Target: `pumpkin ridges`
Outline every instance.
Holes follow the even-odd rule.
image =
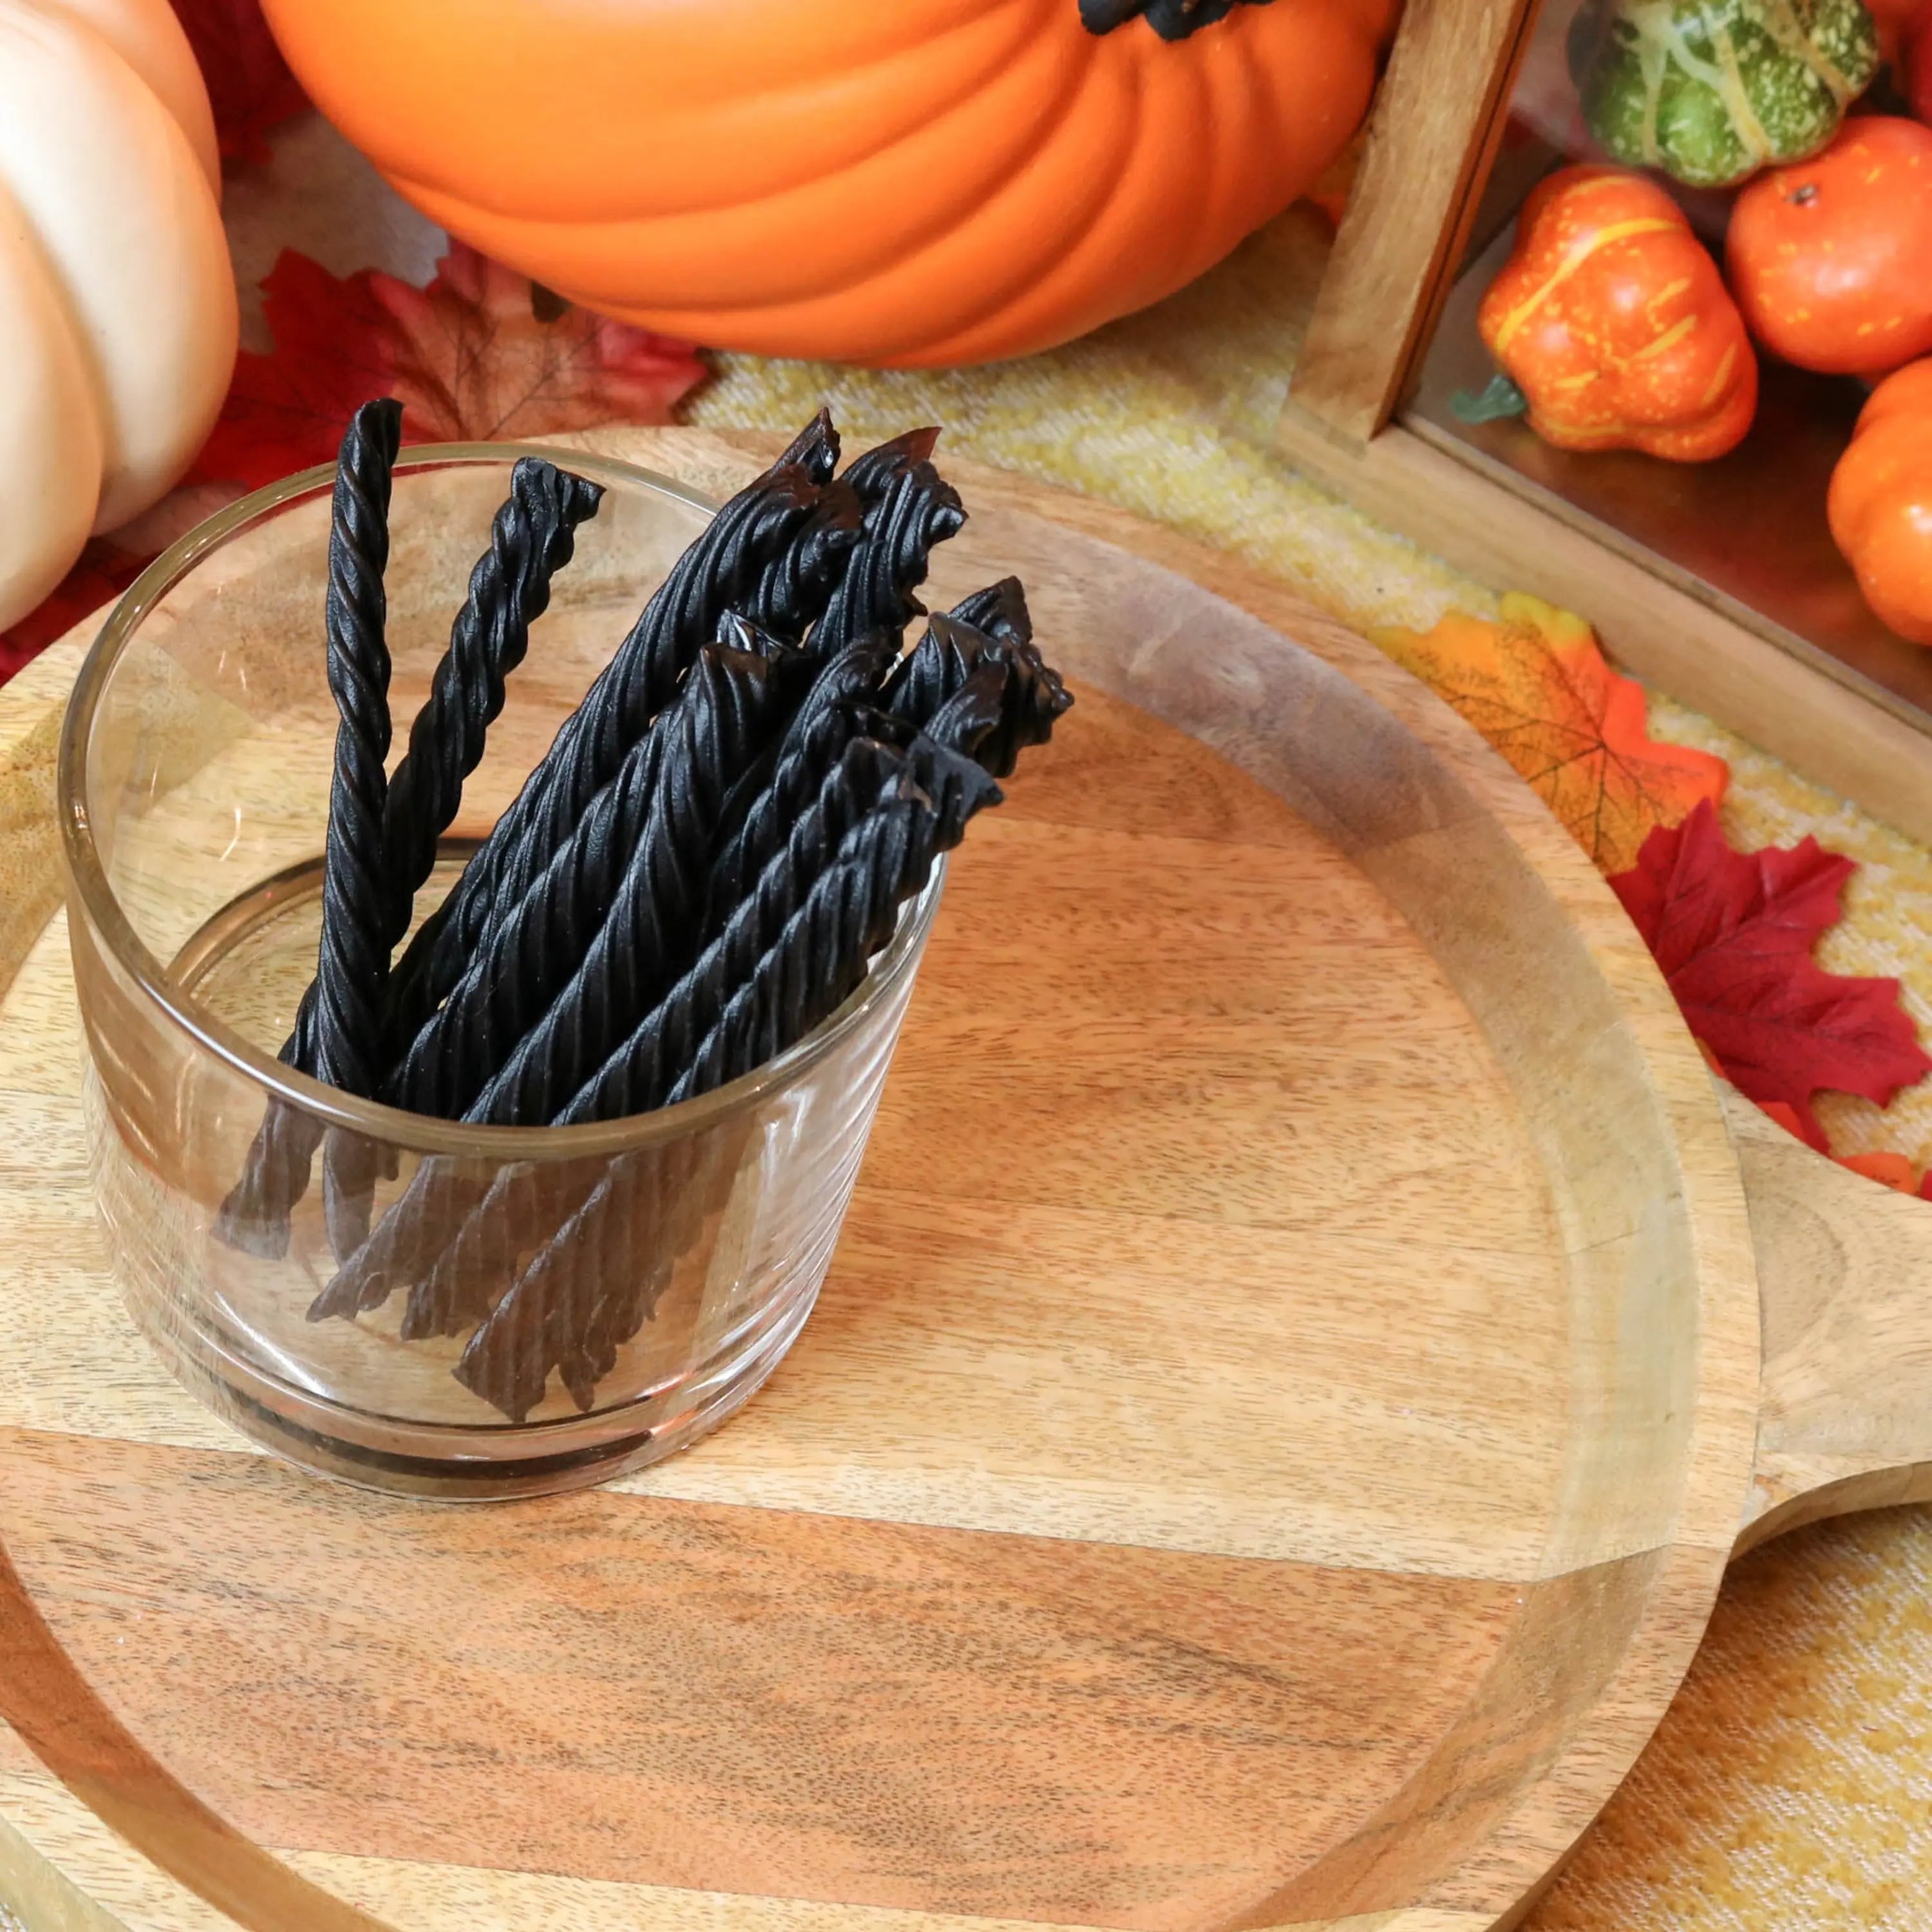
[[[1756,409],[1757,370],[1741,320],[1712,262],[1670,196],[1646,177],[1598,167],[1575,167],[1552,175],[1526,203],[1511,259],[1484,296],[1478,320],[1484,343],[1529,400],[1531,427],[1552,444],[1576,449],[1632,446],[1676,460],[1701,460],[1722,454],[1743,437]]]
[[[1068,237],[1112,197],[1124,166],[1125,139],[1112,151],[1094,152],[1077,121],[1063,112],[1028,148],[1028,166],[1013,168],[975,210],[970,241],[962,244],[959,228],[949,226],[913,244],[897,247],[876,272],[824,295],[802,296],[777,305],[794,340],[809,345],[814,326],[855,338],[857,346],[842,353],[806,346],[788,352],[850,359],[890,353],[905,332],[905,316],[929,304],[932,292],[950,283],[961,291],[954,310],[934,322],[934,334],[976,324],[1042,277],[1068,250]],[[604,302],[596,304],[623,320],[644,312],[692,318],[744,314],[736,305],[661,306],[653,301],[648,310],[631,311]],[[1078,157],[1082,198],[1070,201],[1059,193],[1050,163],[1057,147]],[[468,211],[442,208],[435,197],[424,196],[420,205],[456,232],[472,217]],[[868,338],[858,318],[875,310],[885,316],[891,338]],[[513,232],[501,223],[491,224],[481,246],[494,253],[498,240],[516,246]],[[1013,248],[1003,248],[990,239],[1000,224],[1012,235]],[[695,340],[714,339],[701,328],[680,326],[674,331]],[[661,239],[663,224],[652,224],[639,241]],[[574,300],[569,280],[560,276],[554,286]],[[694,237],[708,248],[715,240],[715,231]],[[734,329],[730,340],[746,340],[742,329]]]
[[[1071,323],[1067,333],[1077,334],[1111,320],[1120,304],[1082,311],[1076,308],[1068,285],[1078,280],[1080,263],[1088,254],[1151,264],[1144,234],[1150,224],[1145,203],[1128,214],[1125,194],[1118,193],[1109,204],[1121,226],[1108,239],[1100,224],[1082,242],[1080,251],[1055,260],[1048,274],[1001,314],[999,330],[1025,329],[1046,313],[1059,313]],[[972,362],[992,358],[1001,353],[998,334],[975,323],[945,336],[920,342],[892,360],[910,363]],[[1226,244],[1190,248],[1180,261],[1136,278],[1125,304],[1130,311],[1158,300],[1210,267],[1228,252]],[[1148,109],[1149,116],[1165,116],[1166,125],[1142,134],[1133,148],[1136,163],[1150,169],[1172,164],[1167,159],[1190,137],[1190,106],[1170,93]],[[1297,0],[1274,0],[1266,11],[1278,16],[1278,32],[1292,32],[1304,76],[1318,70],[1320,55],[1309,43],[1316,33],[1336,33],[1334,17],[1326,8],[1298,7]],[[1280,212],[1298,189],[1282,195],[1250,179],[1244,184],[1245,205],[1230,210],[1228,224],[1240,238]],[[1324,103],[1338,148],[1366,106],[1369,81],[1365,76],[1360,97],[1353,100],[1338,89]],[[1184,235],[1204,241],[1210,236],[1196,191],[1175,185],[1176,220]],[[1205,61],[1194,81],[1203,95],[1208,95],[1214,70]],[[1317,122],[1304,109],[1299,132],[1307,139]],[[1268,70],[1262,61],[1238,63],[1230,57],[1228,65],[1244,64],[1250,75]],[[1189,44],[1209,52],[1213,37],[1205,35]],[[1214,99],[1226,98],[1226,81]]]
[[[779,0],[739,0],[748,55],[786,46],[796,56],[769,76],[748,61],[702,85],[677,66],[674,51],[644,52],[633,27],[592,34],[560,23],[550,32],[505,35],[488,65],[457,43],[471,31],[466,0],[264,0],[264,14],[316,106],[392,178],[418,184],[508,219],[538,219],[567,206],[578,222],[716,211],[781,192],[789,183],[849,166],[900,140],[1020,68],[1051,74],[1066,64],[1040,38],[1041,0],[984,0],[918,36],[903,28],[839,65],[793,21],[777,33],[764,22]],[[424,60],[450,68],[448,89],[469,88],[481,105],[472,115],[445,111],[419,83]],[[402,31],[416,17],[442,23],[440,40],[426,29],[412,46]],[[1018,140],[1023,130],[988,120],[979,139]],[[385,59],[348,61],[346,50],[371,45],[389,50]],[[671,20],[660,3],[636,10],[638,20]],[[568,50],[587,44],[598,49],[572,66]],[[898,0],[888,26],[901,24]]]
[[[537,223],[466,206],[399,176],[396,184],[443,225],[502,260],[548,236],[545,284],[561,290],[582,278],[585,262],[622,248],[629,280],[646,285],[664,308],[734,308],[756,294],[767,302],[808,299],[830,277],[850,287],[894,272],[969,218],[976,226],[1022,178],[1039,171],[1050,142],[1080,138],[1068,125],[1082,83],[1078,74],[1028,64],[1001,77],[995,92],[958,101],[892,146],[866,154],[839,169],[722,209],[647,215],[622,221]],[[1038,235],[1041,260],[1050,257],[1054,232],[1073,220],[1082,203],[1063,198],[1043,208]],[[915,202],[891,190],[909,170],[932,184],[928,197]],[[983,122],[995,117],[1006,131],[1002,142],[982,137]],[[862,207],[868,219],[854,221],[850,211]],[[1096,178],[1090,185],[1096,196],[1107,184]]]
[[[220,160],[213,113],[198,64],[188,38],[168,0],[35,0],[40,8],[78,21],[105,41],[130,67],[181,126],[218,202],[221,193]]]
[[[532,0],[267,0],[296,72],[412,200],[464,239],[593,308],[726,346],[851,359],[988,358],[1036,350],[1173,290],[1304,188],[1344,141],[1367,96],[1390,0],[1270,0],[1174,44],[1138,28],[1094,38],[1068,0],[628,0],[586,31],[574,8],[569,56],[518,74],[515,63],[553,10]],[[923,129],[886,144],[862,104],[878,81],[878,47],[944,38],[942,28],[1016,49],[986,85],[968,92],[969,138],[928,146]],[[668,54],[625,96],[617,132],[601,125],[610,70],[650,45],[689,49],[707,33],[712,44],[682,92]],[[727,41],[760,40],[758,71],[730,76],[764,110],[748,141],[749,110],[718,114],[708,128],[691,103],[716,92],[729,68]],[[1178,129],[1169,175],[1122,164],[1142,89],[1151,125]],[[434,28],[462,44],[426,100],[398,61]],[[499,106],[526,94],[569,104],[571,129],[542,114],[499,140]],[[1054,98],[1065,83],[1064,135],[1037,152],[1039,118],[1000,112],[996,103]],[[680,139],[668,166],[611,168],[612,154],[639,154],[670,128]],[[928,82],[960,103],[960,64],[929,51]],[[806,127],[814,98],[831,128],[788,149],[784,134]],[[555,155],[586,122],[596,124],[590,157]],[[1125,244],[1104,251],[1082,242],[1094,221]],[[592,69],[579,88],[549,82],[574,62]],[[840,28],[832,54],[812,38],[821,19]],[[869,40],[847,29],[861,15],[878,29]],[[864,69],[832,86],[838,58]]]
[[[984,172],[952,171],[937,208],[920,207],[919,232],[884,218],[870,227],[836,220],[841,205],[880,205],[879,175],[908,161],[901,149],[720,214],[642,218],[627,223],[541,224],[550,242],[550,286],[566,292],[580,273],[580,254],[599,260],[614,245],[622,248],[633,275],[648,280],[663,309],[733,310],[747,298],[740,290],[749,284],[776,304],[809,302],[828,271],[855,292],[877,280],[916,278],[931,249],[944,244],[966,212],[985,221],[1004,194],[1024,188],[1054,143],[1080,139],[1069,118],[1078,77],[1061,73],[1053,97],[1036,103],[1028,118],[1029,137],[1002,149],[986,144],[979,154]],[[530,225],[450,200],[420,183],[397,184],[431,218],[500,259],[514,260]],[[1016,279],[1032,274],[1063,244],[1050,218],[1034,230],[1034,254],[1006,266]],[[928,124],[933,165],[958,148],[958,133],[948,121]],[[782,253],[794,236],[821,232],[821,250],[790,268]],[[1085,185],[1095,201],[1108,193],[1107,156],[1094,155]],[[1046,212],[1076,221],[1085,203],[1061,201]],[[976,103],[957,105],[952,118],[971,128]],[[720,278],[694,287],[682,278],[694,271]]]
[[[816,303],[733,309],[674,308],[653,303],[620,308],[592,302],[626,321],[701,340],[727,341],[752,352],[816,356],[832,360],[877,360],[884,366],[920,367],[998,359],[1097,326],[1122,310],[1112,303],[1070,314],[1052,336],[1016,343],[1009,314],[964,324],[952,333],[888,350],[867,342],[853,346],[851,310],[877,304],[880,284],[871,284]],[[1315,0],[1277,0],[1256,18],[1276,17],[1284,46],[1298,41],[1304,52],[1310,30],[1332,34],[1331,59],[1339,62],[1351,34],[1344,16]],[[1198,244],[1193,255],[1146,297],[1157,299],[1214,264],[1231,244],[1213,247],[1211,230],[1197,220],[1189,230]],[[1246,206],[1237,212],[1237,240],[1294,199],[1293,184],[1270,196],[1249,182]],[[1273,101],[1281,98],[1268,83],[1280,83],[1288,69],[1283,60],[1232,54],[1222,57],[1262,85]],[[1332,101],[1337,124],[1351,118],[1352,105],[1337,86],[1323,89],[1324,105]],[[909,286],[945,272],[929,260],[908,273]],[[458,213],[430,206],[427,212],[448,226],[459,219]],[[1359,104],[1364,105],[1373,75],[1364,68]],[[1312,58],[1299,70],[1304,78],[1321,71]],[[559,282],[559,291],[583,301],[590,298]],[[1205,36],[1189,44],[1202,48],[1210,44]],[[1106,170],[1089,166],[1082,173],[1102,175]]]
[[[186,133],[122,57],[82,22],[18,7],[0,5],[0,172],[47,262],[102,404],[106,452],[94,528],[112,529],[152,504],[192,459],[218,412],[232,368],[237,328],[236,296],[220,219]],[[88,131],[85,142],[74,138],[76,123]]]
[[[0,446],[11,454],[0,472],[0,627],[37,606],[64,577],[86,542],[93,523],[105,456],[104,408],[68,320],[52,269],[0,177]]]

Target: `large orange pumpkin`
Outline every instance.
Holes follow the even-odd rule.
[[[1198,9],[1171,0],[266,0],[266,13],[291,65],[322,110],[411,201],[454,233],[571,298],[619,317],[718,346],[882,364],[929,364],[994,360],[1048,347],[1168,294],[1208,267],[1306,189],[1362,118],[1396,0],[1214,0]]]

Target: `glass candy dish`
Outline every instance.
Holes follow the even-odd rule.
[[[771,1373],[808,1315],[831,1257],[940,892],[942,870],[908,907],[859,992],[811,1036],[752,1074],[710,1094],[633,1119],[561,1129],[460,1126],[357,1100],[292,1071],[275,1059],[315,965],[336,712],[327,686],[321,627],[332,469],[316,469],[255,494],[200,526],[157,560],[116,606],[84,667],[67,717],[58,778],[75,977],[88,1052],[85,1102],[95,1190],[111,1261],[135,1321],[183,1382],[240,1429],[302,1464],[380,1488],[448,1497],[497,1497],[579,1486],[670,1454],[723,1420]],[[575,1378],[587,1408],[555,1373],[522,1422],[512,1421],[455,1377],[467,1335],[406,1335],[416,1280],[351,1319],[310,1313],[338,1270],[325,1225],[320,1157],[281,1243],[225,1238],[221,1213],[265,1120],[316,1143],[332,1136],[376,1181],[375,1220],[414,1186],[439,1240],[492,1186],[525,1204],[506,1242],[518,1265],[560,1230],[557,1203],[612,1199],[596,1252],[556,1247],[559,1293],[597,1295],[608,1369]],[[669,479],[586,454],[548,452],[607,492],[560,576],[418,914],[435,904],[712,507]],[[397,748],[424,694],[516,458],[539,452],[500,445],[413,448],[396,467],[387,584]]]

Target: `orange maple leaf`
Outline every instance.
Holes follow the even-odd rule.
[[[1720,801],[1730,776],[1726,762],[1713,754],[1649,739],[1642,687],[1610,670],[1583,620],[1524,594],[1504,597],[1496,621],[1451,613],[1426,634],[1393,628],[1371,634],[1381,648],[1432,688],[1492,744],[1529,783],[1605,873],[1623,872],[1632,866],[1651,830],[1678,824],[1701,800]]]

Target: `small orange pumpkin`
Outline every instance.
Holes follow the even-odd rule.
[[[1860,414],[1851,442],[1834,470],[1828,499],[1828,514],[1834,539],[1856,572],[1862,592],[1876,615],[1893,631],[1921,644],[1932,645],[1932,358],[1909,364],[1875,388]]]
[[[1522,206],[1514,252],[1481,302],[1478,324],[1486,346],[1528,401],[1530,427],[1551,444],[1575,450],[1631,448],[1679,461],[1708,460],[1727,452],[1747,434],[1756,410],[1758,368],[1742,320],[1714,263],[1669,194],[1646,176],[1618,169],[1582,165],[1561,170],[1542,182]]]
[[[1059,343],[1174,292],[1302,194],[1344,145],[1364,113],[1395,0],[266,0],[265,12],[292,68],[321,109],[411,202],[454,233],[562,295],[620,318],[720,347],[881,364],[932,364],[998,360]]]

